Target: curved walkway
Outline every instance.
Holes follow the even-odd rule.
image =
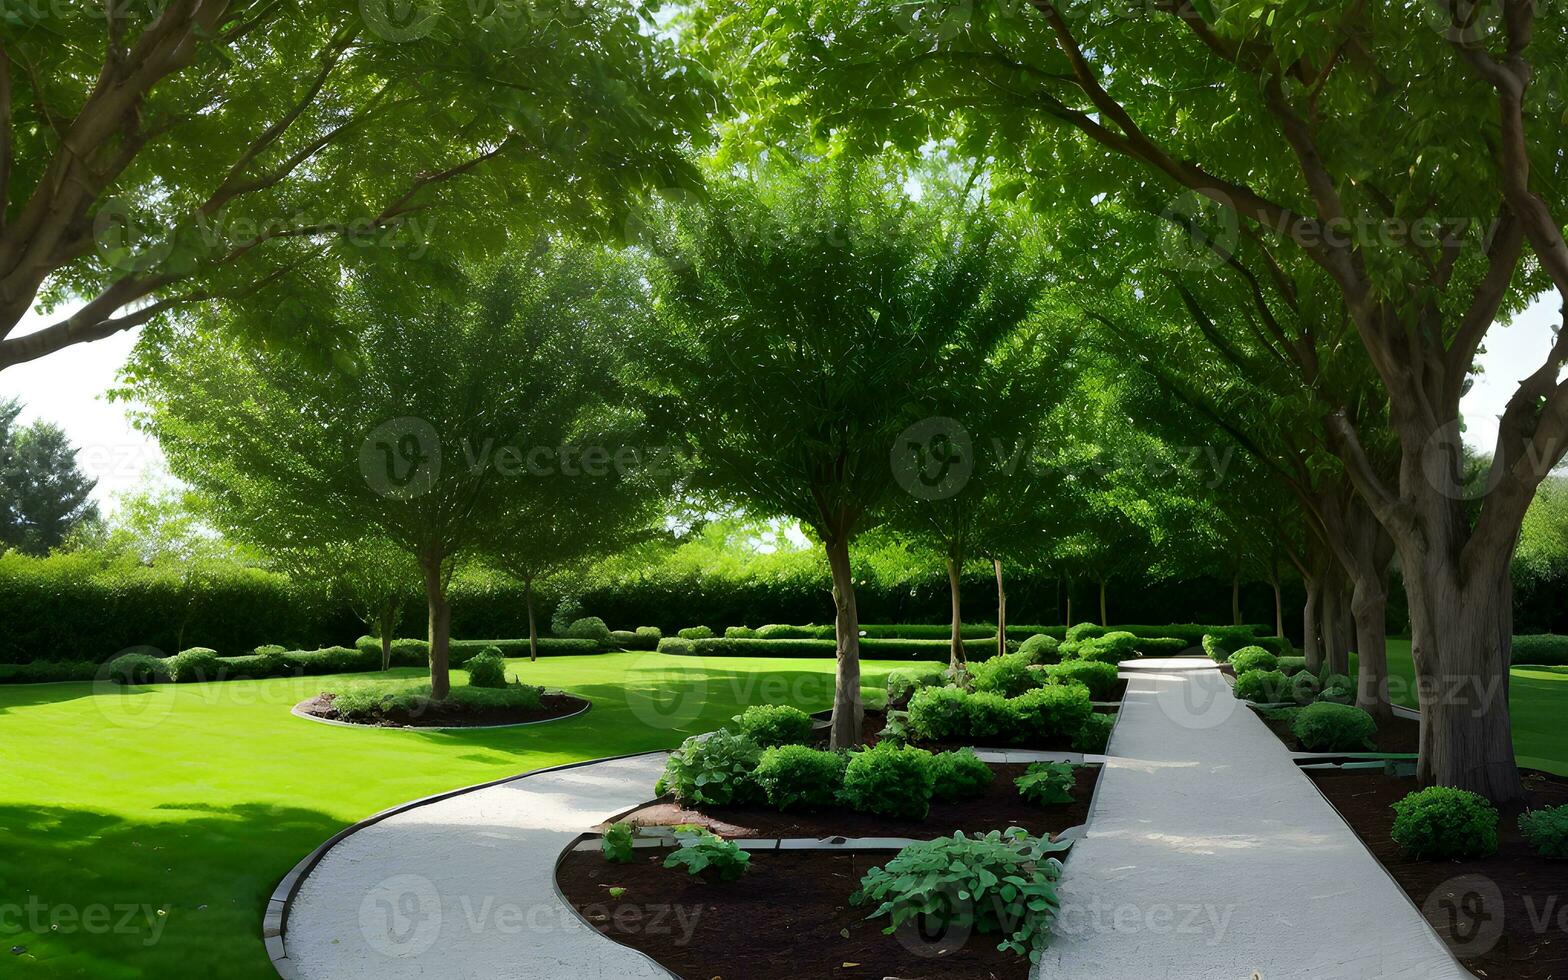
[[[400,809],[335,841],[300,881],[279,938],[268,940],[280,973],[290,980],[388,980],[392,978],[582,978],[586,980],[668,980],[670,975],[641,954],[606,939],[583,922],[555,891],[554,869],[559,856],[575,838],[603,821],[647,800],[666,760],[662,752],[530,774]]]
[[[1033,976],[1133,980],[1450,980],[1470,978],[1393,881],[1252,711],[1236,700],[1221,673],[1208,660],[1172,659],[1122,665],[1132,677],[1110,744],[1087,834],[1068,860],[1062,886],[1063,911],[1054,941]]]

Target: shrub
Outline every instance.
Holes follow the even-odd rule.
[[[759,793],[753,775],[763,750],[749,737],[721,729],[706,736],[692,736],[671,754],[655,789],[656,794],[670,793],[682,804],[728,805],[745,803],[756,799]]]
[[[170,681],[181,683],[200,681],[218,680],[223,669],[223,663],[215,651],[208,648],[195,647],[184,651],[164,661],[164,668]]]
[[[950,687],[932,687],[918,690],[910,700],[908,722],[910,729],[918,739],[933,741],[945,741],[964,738],[968,735],[970,720],[968,706],[969,694],[962,690]]]
[[[844,753],[817,750],[803,745],[786,745],[765,749],[754,772],[755,781],[765,795],[769,804],[782,811],[799,807],[814,808],[830,806],[835,802],[842,786],[848,758]]]
[[[1110,664],[1088,661],[1069,661],[1062,664],[1046,668],[1045,674],[1054,684],[1082,684],[1089,689],[1092,700],[1108,701],[1114,699],[1119,686],[1119,673],[1117,667]]]
[[[789,705],[755,705],[747,708],[733,719],[737,731],[763,748],[807,743],[811,738],[813,725],[811,717],[804,711]]]
[[[887,679],[887,704],[890,709],[900,710],[906,707],[915,692],[923,688],[942,685],[943,668],[934,667],[902,669],[891,671]]]
[[[1319,679],[1320,689],[1314,700],[1324,702],[1330,702],[1340,704],[1352,704],[1355,699],[1355,689],[1354,682],[1346,675],[1329,673],[1326,667],[1323,674]]]
[[[968,696],[966,704],[968,713],[967,736],[973,740],[991,739],[1006,742],[1016,740],[1020,727],[1020,713],[1010,699],[994,692],[982,692]]]
[[[72,681],[91,681],[97,679],[100,665],[92,661],[35,661],[27,664],[0,664],[0,684],[49,683]]]
[[[658,640],[662,638],[662,633],[659,627],[651,626],[640,626],[635,629],[634,634],[639,640],[649,644],[651,646],[656,645]]]
[[[1126,660],[1138,658],[1141,654],[1138,649],[1140,641],[1134,634],[1124,631],[1110,632],[1098,638],[1091,638],[1080,642],[1077,652],[1077,658],[1085,661],[1109,664],[1118,664]]]
[[[1069,738],[1077,733],[1093,713],[1089,689],[1081,684],[1065,684],[1036,688],[1010,701],[1019,716],[1018,724],[1021,737],[1042,739]]]
[[[379,684],[358,684],[333,691],[332,707],[347,721],[372,722],[393,714],[406,714],[416,718],[430,710],[434,704],[428,684],[392,687]],[[444,706],[457,706],[477,711],[502,708],[524,710],[541,708],[542,688],[529,685],[512,684],[500,689],[478,688],[466,686],[452,687],[447,698],[440,702]]]
[[[714,632],[710,627],[700,625],[681,629],[676,633],[679,638],[687,640],[709,639],[714,637]]]
[[[563,594],[551,616],[550,625],[551,633],[558,637],[567,637],[572,623],[581,617],[583,610],[581,601],[577,597]]]
[[[1095,711],[1072,738],[1071,747],[1073,751],[1089,754],[1104,754],[1115,722],[1115,715]]]
[[[1308,751],[1321,752],[1351,751],[1372,747],[1371,739],[1377,732],[1376,722],[1368,712],[1354,706],[1323,702],[1304,707],[1297,715],[1292,725],[1292,732]]]
[[[566,638],[583,639],[589,639],[601,644],[608,644],[610,637],[610,631],[604,620],[598,617],[585,617],[574,620],[564,634]]]
[[[750,855],[732,841],[726,841],[707,831],[676,835],[681,842],[681,846],[667,857],[664,863],[665,868],[685,867],[690,875],[695,876],[708,869],[713,870],[721,881],[734,881],[741,877],[748,868]]]
[[[1202,647],[1205,654],[1218,663],[1224,663],[1228,661],[1231,651],[1219,637],[1211,633],[1206,633],[1202,639]]]
[[[1055,638],[1046,634],[1036,634],[1024,640],[1020,646],[1018,652],[1028,664],[1039,665],[1060,663],[1061,658],[1059,648],[1060,642]]]
[[[908,723],[908,712],[903,710],[888,710],[884,726],[878,734],[879,741],[897,745],[905,744],[910,740],[911,734]]]
[[[111,661],[106,667],[105,676],[116,683],[139,685],[167,681],[169,677],[164,659],[147,654],[133,653],[122,655]]]
[[[683,656],[690,656],[696,654],[695,641],[688,640],[683,638],[666,636],[659,641],[656,650],[661,653]]]
[[[1014,697],[1034,687],[1039,686],[1040,681],[1037,674],[1029,670],[1027,659],[1015,653],[993,657],[978,663],[970,663],[969,670],[973,691],[995,693],[1007,697]]]
[[[289,651],[283,646],[274,644],[256,646],[251,652],[251,655],[258,656],[277,655],[281,655]]]
[[[954,801],[982,796],[995,777],[993,770],[969,748],[935,754],[930,765],[933,778],[933,798],[943,801]]]
[[[1520,816],[1518,825],[1522,836],[1537,854],[1549,858],[1568,858],[1568,806],[1558,806],[1542,810],[1529,810]]]
[[[1014,780],[1020,794],[1026,801],[1036,805],[1059,805],[1073,802],[1072,792],[1076,784],[1076,766],[1066,762],[1043,762],[1031,764],[1023,775]]]
[[[768,624],[758,628],[755,632],[755,639],[822,639],[820,628],[815,626],[798,626],[783,624]]]
[[[1293,686],[1283,673],[1276,670],[1252,670],[1237,676],[1234,687],[1234,694],[1239,699],[1256,703],[1277,703],[1290,700]]]
[[[846,766],[840,800],[853,809],[888,817],[922,820],[928,813],[934,786],[931,752],[907,746],[899,747],[879,743],[875,747],[852,754]]]
[[[1088,639],[1104,636],[1109,631],[1104,627],[1093,623],[1083,622],[1070,627],[1065,631],[1065,640],[1072,642],[1077,642]]]
[[[608,643],[613,647],[623,649],[633,648],[637,642],[636,634],[628,630],[613,630],[609,632]]]
[[[625,822],[617,822],[606,828],[601,841],[601,850],[606,860],[615,863],[631,863],[634,859],[633,834],[631,825]]]
[[[1179,655],[1188,649],[1191,645],[1184,639],[1173,637],[1143,637],[1138,640],[1137,649],[1140,655],[1147,656],[1158,656],[1162,657]]]
[[[757,630],[743,626],[732,626],[726,628],[724,634],[725,638],[742,639],[757,639]]]
[[[1277,664],[1277,669],[1288,676],[1292,677],[1306,670],[1306,657],[1285,656],[1276,658]]]
[[[939,934],[947,925],[967,926],[980,933],[1002,934],[1000,948],[1037,961],[1049,941],[1052,924],[1059,908],[1057,887],[1063,864],[1053,856],[1071,845],[1032,837],[1017,827],[1004,834],[996,831],[971,839],[962,833],[906,846],[884,866],[867,872],[851,899],[852,904],[880,903],[870,917],[890,916],[889,935],[912,923],[928,933]]]
[[[1515,665],[1540,665],[1545,666],[1568,665],[1568,636],[1548,634],[1513,636],[1511,662]]]
[[[490,647],[466,661],[465,668],[468,674],[468,682],[470,686],[480,688],[504,688],[507,684],[505,663],[498,648]]]
[[[1433,787],[1412,793],[1393,805],[1396,816],[1392,831],[1392,839],[1414,857],[1425,860],[1481,858],[1494,854],[1498,846],[1498,812],[1489,801],[1475,793],[1448,787]]]
[[[1276,670],[1279,666],[1277,657],[1261,647],[1255,646],[1245,646],[1231,654],[1229,662],[1238,675],[1251,670]]]

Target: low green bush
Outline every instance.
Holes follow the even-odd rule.
[[[927,687],[940,686],[943,682],[943,667],[926,667],[924,668],[908,668],[891,671],[888,675],[886,693],[888,708],[896,710],[901,710],[907,707],[910,699],[916,691]]]
[[[690,876],[696,876],[707,870],[713,871],[721,881],[734,881],[740,878],[748,868],[750,855],[732,841],[726,841],[707,831],[676,833],[680,846],[667,857],[663,866],[667,868],[684,867]]]
[[[681,629],[676,633],[680,639],[689,640],[709,639],[714,637],[714,632],[710,627],[700,625]]]
[[[852,905],[877,904],[870,918],[889,916],[888,935],[912,925],[927,934],[941,934],[950,926],[1003,936],[998,948],[1038,962],[1050,939],[1052,926],[1060,906],[1057,887],[1064,866],[1054,855],[1066,851],[1071,844],[1032,837],[1017,827],[1004,833],[993,831],[981,837],[969,838],[962,833],[906,846],[885,865],[867,872],[851,899]]]
[[[1115,721],[1115,715],[1095,711],[1073,737],[1071,747],[1073,751],[1089,754],[1105,754],[1109,740]]]
[[[481,688],[504,688],[507,684],[505,663],[498,648],[489,647],[468,660],[465,665],[469,686]]]
[[[1015,785],[1025,801],[1037,805],[1059,805],[1073,803],[1072,793],[1076,783],[1076,766],[1066,762],[1042,762],[1030,764],[1024,775],[1015,778]]]
[[[179,683],[220,680],[223,669],[223,664],[216,651],[209,648],[196,647],[188,649],[164,661],[164,668],[170,681]]]
[[[1299,673],[1306,670],[1306,660],[1304,656],[1298,657],[1286,656],[1276,658],[1276,668],[1288,676],[1293,677]]]
[[[756,629],[754,638],[767,640],[780,639],[825,639],[821,627],[813,625],[766,624]],[[832,634],[831,626],[828,632]]]
[[[1035,634],[1024,640],[1020,645],[1018,652],[1028,664],[1035,665],[1055,664],[1060,662],[1060,641],[1048,634]]]
[[[602,837],[601,851],[607,861],[625,864],[634,861],[635,851],[633,844],[634,838],[632,826],[625,822],[616,822],[607,827]]]
[[[848,757],[845,753],[818,750],[802,745],[785,745],[764,749],[753,776],[771,806],[782,811],[803,808],[819,808],[833,805],[842,786]]]
[[[1022,721],[1019,710],[1010,699],[999,693],[991,692],[978,692],[967,696],[966,703],[968,715],[966,736],[980,742],[1009,742],[1016,739],[1020,730]]]
[[[1070,738],[1078,732],[1093,713],[1089,689],[1081,684],[1058,684],[1035,689],[1010,700],[1018,714],[1019,740]]]
[[[922,820],[928,813],[934,786],[932,753],[908,746],[896,747],[882,742],[872,748],[852,754],[846,766],[840,800],[854,810],[888,817]]]
[[[1140,639],[1128,631],[1113,631],[1099,637],[1089,638],[1079,642],[1075,653],[1076,659],[1113,665],[1142,656],[1139,650]],[[1068,656],[1064,649],[1064,660]]]
[[[611,634],[607,625],[602,618],[589,616],[577,619],[573,621],[565,634],[565,638],[594,640],[597,644],[604,645],[609,643]]]
[[[1276,670],[1279,665],[1277,656],[1258,646],[1252,645],[1241,648],[1230,655],[1229,662],[1238,675],[1251,670]]]
[[[658,643],[656,649],[660,653],[681,656],[691,656],[696,654],[696,641],[689,640],[679,637],[664,636]]]
[[[1138,653],[1143,656],[1158,657],[1167,657],[1176,656],[1185,652],[1194,645],[1183,639],[1174,637],[1140,637],[1137,646]]]
[[[934,799],[942,801],[955,801],[982,796],[995,777],[995,772],[968,747],[955,751],[938,753],[933,756],[931,763]]]
[[[105,676],[112,681],[122,684],[137,685],[169,681],[165,659],[143,653],[129,653],[120,656],[109,662],[105,669]]]
[[[505,658],[525,658],[530,656],[531,649],[528,637],[507,639],[449,640],[449,665],[462,668],[468,659],[488,648],[495,647]],[[537,638],[538,653],[542,656],[603,654],[607,648],[595,639],[555,636]],[[392,666],[425,667],[429,663],[429,640],[417,638],[397,638],[392,641]],[[381,644],[378,638],[363,635],[355,642],[355,648],[362,654],[361,667],[349,668],[357,670],[380,670]]]
[[[1207,632],[1203,637],[1201,642],[1204,653],[1217,663],[1226,663],[1232,651],[1219,636]]]
[[[74,681],[91,681],[97,679],[101,665],[92,661],[35,661],[27,664],[0,664],[0,684],[51,683]]]
[[[743,626],[732,626],[726,628],[724,632],[724,637],[735,639],[757,639],[757,630]]]
[[[1077,642],[1088,639],[1104,636],[1109,630],[1105,627],[1094,623],[1082,622],[1068,628],[1065,632],[1065,639],[1069,642]]]
[[[1512,648],[1511,661],[1513,665],[1528,665],[1555,666],[1568,665],[1568,636],[1549,634],[1534,634],[1532,635],[1517,635],[1512,638]]]
[[[429,711],[436,702],[431,697],[430,687],[426,684],[389,688],[380,684],[358,684],[328,692],[333,694],[332,706],[346,721],[371,722],[390,715],[403,713],[417,717]],[[500,689],[480,688],[465,686],[452,687],[441,704],[458,706],[476,711],[502,708],[528,710],[541,708],[543,689],[536,686],[513,684]]]
[[[753,705],[732,719],[739,733],[749,738],[763,748],[807,743],[811,740],[813,723],[810,715],[798,708],[787,705]]]
[[[1431,787],[1410,794],[1393,805],[1395,817],[1391,838],[1414,857],[1423,860],[1465,859],[1486,857],[1496,852],[1498,845],[1498,812],[1492,804],[1479,794],[1450,787]]]
[[[1344,752],[1370,749],[1374,747],[1372,740],[1377,731],[1376,722],[1368,712],[1354,706],[1327,702],[1318,702],[1303,708],[1297,715],[1292,725],[1292,732],[1308,752]]]
[[[251,650],[251,655],[256,656],[277,655],[281,655],[288,652],[286,647],[276,644],[259,645]]]
[[[1082,684],[1089,689],[1092,700],[1107,701],[1114,699],[1120,686],[1119,672],[1116,666],[1104,663],[1080,660],[1067,662],[1046,668],[1044,672],[1050,681],[1057,684]]]
[[[700,638],[673,645],[667,636],[659,646],[661,652],[714,657],[739,657],[830,658],[836,656],[836,641],[832,639],[751,639],[728,637]],[[890,639],[862,637],[859,642],[863,659],[872,660],[946,661],[950,654],[950,642],[942,640],[906,639]],[[966,656],[985,657],[994,647],[994,640],[982,639],[965,640]]]
[[[965,738],[968,734],[970,721],[968,703],[970,695],[963,690],[951,687],[932,687],[916,691],[909,703],[908,727],[918,739],[930,741],[947,741]]]
[[[1558,859],[1568,858],[1568,806],[1558,806],[1545,809],[1527,811],[1520,816],[1518,825],[1522,836],[1535,852],[1543,857]]]
[[[1234,694],[1239,699],[1256,703],[1279,703],[1292,700],[1293,685],[1285,675],[1277,670],[1250,670],[1237,676],[1234,687]]]
[[[763,750],[751,739],[723,728],[710,734],[689,737],[670,755],[665,768],[655,787],[656,795],[672,794],[683,805],[702,804],[719,806],[748,803],[758,798],[760,791],[753,778]]]
[[[1027,659],[1018,654],[1008,654],[969,664],[969,672],[974,692],[996,693],[1008,697],[1014,697],[1040,685],[1041,680],[1037,672],[1031,671]]]

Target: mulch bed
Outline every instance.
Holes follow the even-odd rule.
[[[886,919],[866,920],[874,905],[850,906],[849,899],[865,873],[893,857],[891,853],[772,852],[753,854],[748,872],[737,882],[711,881],[661,866],[666,853],[639,857],[629,865],[610,864],[598,853],[567,853],[556,876],[563,895],[604,935],[643,952],[685,980],[793,980],[915,978],[922,980],[1024,980],[1030,972],[1027,959],[995,950],[997,936],[941,937],[928,941],[912,931],[885,936]],[[610,887],[626,889],[611,898]]]
[[[1373,739],[1374,748],[1357,748],[1352,752],[1376,752],[1392,754],[1415,754],[1419,752],[1419,721],[1397,716],[1391,720],[1381,724]],[[1312,751],[1303,746],[1291,731],[1290,723],[1278,717],[1272,717],[1259,710],[1259,717],[1290,750],[1296,752]]]
[[[400,710],[379,713],[372,719],[342,717],[332,706],[333,694],[324,693],[300,703],[295,709],[315,717],[369,727],[448,728],[508,725],[551,720],[578,713],[588,702],[584,699],[564,694],[544,694],[539,709],[521,709],[499,708],[476,710],[454,704],[436,703],[424,710],[412,713]]]
[[[622,818],[635,824],[646,825],[703,822],[692,818],[702,816],[729,826],[714,829],[725,836],[768,838],[886,837],[931,839],[961,830],[971,835],[1018,826],[1036,836],[1053,835],[1086,822],[1092,795],[1101,770],[1098,766],[1078,768],[1072,803],[1044,807],[1028,803],[1019,794],[1013,781],[1027,770],[1027,765],[992,765],[997,775],[982,797],[954,802],[933,801],[929,815],[922,821],[885,817],[838,808],[815,812],[780,812],[766,806],[702,807],[694,811],[680,811],[667,801]]]
[[[1499,825],[1499,852],[1480,860],[1425,862],[1407,858],[1391,837],[1394,816],[1391,805],[1419,787],[1413,779],[1398,779],[1376,770],[1308,770],[1309,775],[1408,895],[1465,966],[1480,978],[1568,978],[1568,863],[1538,857],[1520,837],[1516,820],[1521,809],[1568,805],[1568,779],[1551,774],[1523,769],[1528,803],[1503,813]]]

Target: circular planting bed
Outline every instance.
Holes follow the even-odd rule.
[[[436,701],[427,698],[399,699],[346,712],[336,706],[340,696],[328,691],[295,705],[294,713],[308,718],[340,724],[368,727],[421,729],[498,727],[533,724],[571,717],[587,711],[591,705],[586,699],[563,693],[542,693],[537,699],[518,703],[472,702],[456,699]]]

